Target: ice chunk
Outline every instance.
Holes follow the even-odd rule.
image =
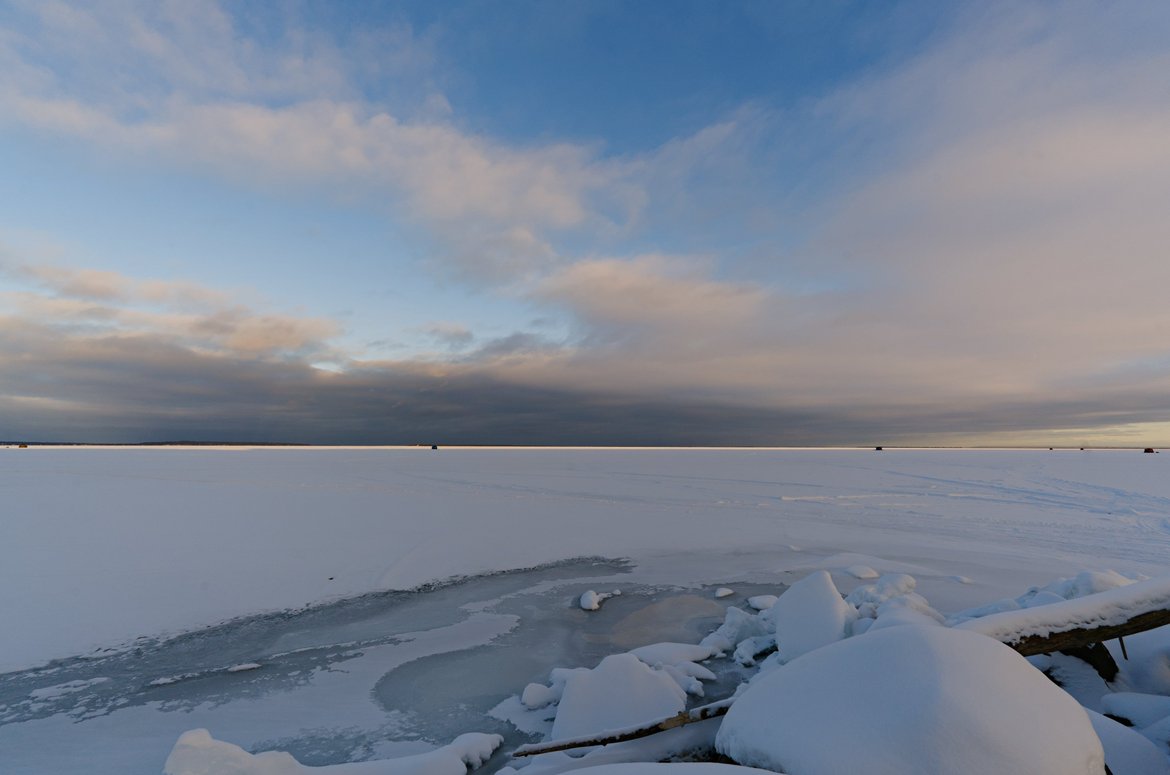
[[[734,660],[738,663],[745,666],[753,666],[760,655],[769,652],[776,644],[776,636],[770,634],[757,636],[745,639],[737,645],[733,655]]]
[[[779,598],[774,595],[765,594],[749,597],[746,602],[752,608],[758,611],[766,610],[772,607]]]
[[[674,665],[664,665],[659,668],[673,679],[676,683],[686,694],[701,697],[705,697],[705,691],[699,679],[681,668]]]
[[[713,650],[707,646],[692,644],[663,642],[633,649],[629,652],[651,667],[656,666],[686,662],[697,662],[710,658],[713,654]]]
[[[875,570],[867,565],[853,565],[844,569],[845,573],[861,580],[875,579],[880,576]]]
[[[566,683],[573,674],[590,672],[588,668],[554,668],[550,673],[550,685],[546,686],[536,683],[531,683],[526,686],[521,698],[521,702],[530,709],[537,709],[559,701],[563,693]]]
[[[877,582],[857,587],[846,599],[849,604],[857,608],[859,615],[864,618],[874,618],[880,606],[892,599],[914,593],[916,586],[916,580],[911,576],[904,574],[885,574],[880,577]]]
[[[621,590],[615,590],[611,593],[599,593],[593,590],[588,590],[579,597],[579,607],[584,610],[594,611],[599,609],[603,601],[610,598],[621,594]]]
[[[259,663],[253,662],[243,663],[234,665],[226,669],[226,672],[231,673],[244,672],[259,669],[263,666]]]
[[[930,624],[941,624],[945,622],[945,617],[931,607],[923,597],[912,591],[889,599],[882,603],[876,610],[877,625],[888,626],[895,624],[913,623]]]
[[[275,751],[252,754],[231,743],[214,739],[205,728],[187,731],[179,738],[164,765],[164,775],[465,775],[468,766],[474,768],[482,765],[502,742],[502,737],[494,734],[470,733],[461,735],[450,744],[429,752],[408,757],[315,767],[304,766],[288,753]]]
[[[561,692],[551,687],[537,683],[529,683],[525,688],[521,696],[520,700],[524,706],[530,709],[537,709],[553,703],[559,700]]]
[[[107,677],[98,677],[93,679],[83,680],[76,680],[30,691],[28,696],[34,700],[41,701],[55,699],[66,695],[75,693],[94,686],[112,680]]]
[[[716,589],[714,593],[715,598],[719,599],[731,596],[735,594],[734,590],[726,587],[721,587]]]
[[[846,636],[846,627],[858,616],[856,610],[842,599],[828,572],[821,570],[813,573],[794,584],[782,594],[765,616],[774,624],[780,658],[785,662]]]
[[[1158,749],[1154,743],[1137,732],[1091,710],[1087,710],[1091,723],[1103,747],[1106,762],[1112,775],[1170,775],[1170,762]]]
[[[609,729],[622,728],[664,716],[672,715],[686,707],[686,693],[667,673],[650,668],[630,653],[607,656],[594,670],[576,671],[568,678],[559,704],[550,739],[561,739],[598,733]]]
[[[489,716],[509,723],[522,733],[534,737],[544,738],[549,734],[556,711],[555,707],[546,706],[541,709],[531,709],[523,704],[520,697],[512,695],[491,708],[488,712]]]
[[[714,632],[702,639],[699,645],[711,648],[713,654],[731,651],[742,641],[752,637],[769,634],[769,626],[764,620],[737,607],[728,607],[723,624]]]
[[[716,652],[709,646],[664,642],[633,649],[630,653],[649,666],[665,670],[687,694],[704,697],[704,690],[699,680],[716,680],[716,675],[708,669],[695,663],[713,656]]]
[[[1083,708],[1011,649],[986,637],[945,627],[894,627],[839,642],[805,655],[753,681],[725,717],[717,737],[717,750],[742,764],[803,775],[931,773],[935,775],[983,775],[987,773],[1029,773],[1033,775],[1102,775],[1105,754]]]

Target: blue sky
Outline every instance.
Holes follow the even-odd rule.
[[[0,439],[115,441],[198,439],[337,442],[878,444],[1170,444],[1169,260],[1164,203],[1170,193],[1169,9],[1159,4],[742,2],[264,3],[0,1]]]

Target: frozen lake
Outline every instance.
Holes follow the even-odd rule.
[[[179,733],[198,726],[252,750],[281,749],[312,765],[416,752],[468,730],[505,733],[507,749],[528,738],[487,711],[557,666],[591,666],[607,654],[662,640],[695,642],[719,623],[726,607],[753,593],[773,592],[811,568],[828,568],[844,592],[859,582],[846,569],[862,566],[913,573],[934,605],[955,611],[1087,568],[1157,575],[1170,563],[1170,459],[1128,451],[590,450],[0,449],[6,541],[0,542],[0,771],[9,772],[157,773]],[[624,591],[591,614],[574,605],[583,590]],[[715,697],[737,681],[733,666],[708,692]],[[715,585],[730,585],[737,594],[715,600]]]
[[[721,623],[726,604],[743,605],[747,595],[778,592],[778,585],[741,585],[734,595],[715,601],[712,589],[627,585],[630,570],[622,563],[581,560],[469,579],[413,592],[376,593],[305,610],[252,616],[162,641],[143,639],[129,650],[59,660],[46,667],[0,675],[0,752],[5,774],[67,771],[86,761],[86,772],[155,773],[182,731],[203,726],[251,748],[287,750],[308,765],[418,752],[468,730],[502,733],[507,741],[484,772],[494,771],[517,744],[535,740],[489,712],[529,683],[545,681],[552,667],[594,665],[606,655],[658,641],[696,642]],[[597,612],[584,612],[577,603],[581,590],[600,584],[623,589]],[[714,696],[730,693],[746,673],[730,662],[709,689]]]

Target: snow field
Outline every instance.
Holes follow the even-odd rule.
[[[442,455],[411,449],[65,449],[1,450],[0,487],[4,494],[5,540],[0,542],[0,672],[21,669],[101,648],[124,647],[137,638],[179,633],[244,615],[297,608],[384,589],[409,589],[432,581],[588,556],[630,558],[642,569],[658,568],[668,583],[761,578],[818,567],[860,575],[898,571],[915,575],[938,604],[955,610],[1082,567],[1103,567],[1155,576],[1170,558],[1170,477],[1159,456],[1104,451],[1064,454],[1031,451],[689,450],[445,450]],[[949,575],[974,581],[969,586],[946,581]]]

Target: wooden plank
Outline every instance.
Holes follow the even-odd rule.
[[[511,754],[516,758],[585,747],[601,746],[638,739],[693,723],[725,715],[733,703],[731,697],[642,725],[596,735],[521,746]]]
[[[1093,628],[1077,628],[1044,636],[1027,636],[1006,644],[1024,656],[1074,649],[1146,631],[1170,624],[1170,608],[1150,611],[1138,615],[1120,624]]]

